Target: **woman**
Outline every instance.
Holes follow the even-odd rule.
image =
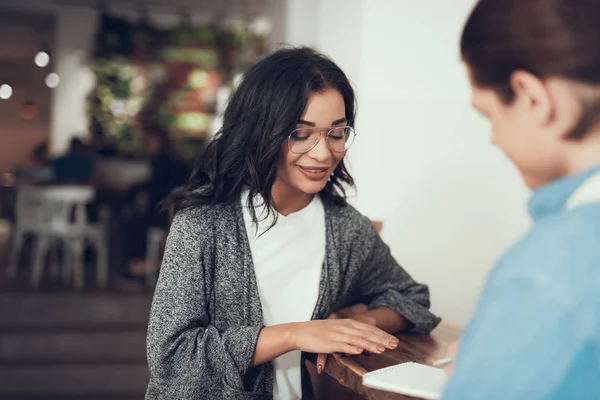
[[[175,216],[168,239],[163,264],[153,302],[148,337],[148,353],[151,376],[146,398],[183,399],[271,398],[288,399],[311,398],[311,388],[302,352],[358,354],[367,351],[378,353],[397,347],[398,341],[388,333],[406,330],[428,334],[440,320],[429,312],[429,289],[417,283],[398,265],[368,219],[347,204],[343,185],[354,184],[342,160],[354,137],[355,97],[347,77],[333,62],[310,49],[279,50],[248,70],[225,110],[222,130],[207,148],[201,162],[186,185],[170,198]],[[359,303],[366,304],[370,310],[351,319],[325,319],[336,310]],[[375,327],[359,321],[372,320]]]
[[[600,63],[600,0],[480,0],[465,26],[461,42],[461,52],[471,82],[473,105],[491,122],[493,143],[500,147],[520,171],[527,185],[535,191],[528,205],[534,222],[532,229],[501,258],[490,274],[472,322],[463,334],[454,372],[443,398],[450,400],[493,399],[600,399],[600,241]]]

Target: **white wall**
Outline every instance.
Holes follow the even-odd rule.
[[[433,310],[443,317],[462,325],[467,322],[488,270],[501,253],[529,224],[525,203],[529,195],[516,170],[502,154],[489,143],[489,125],[471,109],[469,90],[460,60],[458,47],[460,31],[475,0],[434,0],[423,2],[411,0],[321,0],[318,16],[320,31],[318,48],[333,57],[347,73],[357,87],[359,110],[357,125],[358,138],[349,156],[358,189],[355,205],[368,217],[385,220],[383,236],[397,258],[414,277],[429,284],[432,294]],[[349,24],[340,30],[340,20]]]
[[[52,153],[61,153],[67,150],[71,138],[75,136],[85,137],[89,136],[89,120],[87,112],[87,98],[95,83],[95,78],[90,66],[90,54],[93,48],[94,36],[97,28],[98,18],[97,10],[88,8],[68,6],[58,6],[55,11],[56,19],[55,49],[56,65],[56,72],[61,79],[59,86],[54,90],[52,128]]]
[[[289,44],[302,44],[307,46],[316,47],[318,39],[319,31],[318,20],[315,13],[322,1],[318,0],[286,0],[285,13],[288,18],[284,26],[285,38],[285,42]]]
[[[363,0],[321,0],[316,14],[310,15],[312,19],[317,20],[317,48],[324,52],[336,62],[342,68],[357,91],[357,97],[363,88],[363,79],[365,63],[363,61],[364,56],[363,47],[363,10],[367,8],[363,3],[368,3]]]

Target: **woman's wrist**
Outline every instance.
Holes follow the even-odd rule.
[[[298,330],[300,323],[288,323],[278,326],[282,329],[282,333],[284,340],[285,346],[288,352],[290,351],[299,350],[297,343],[297,338]]]
[[[286,323],[288,324],[271,325],[273,326],[264,327],[259,334],[252,365],[256,366],[269,361],[293,350],[296,350],[297,342],[296,327],[297,323]]]

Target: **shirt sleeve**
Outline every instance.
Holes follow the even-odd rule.
[[[559,286],[543,284],[543,278],[538,281],[525,277],[504,280],[501,284],[487,286],[473,320],[465,332],[460,344],[454,372],[446,388],[443,400],[550,399],[559,389],[562,379],[585,344],[587,336],[583,311],[560,293]]]
[[[429,311],[430,303],[430,295],[428,287],[415,281],[396,261],[392,255],[389,248],[383,241],[369,220],[365,218],[369,237],[372,244],[367,259],[361,270],[360,286],[359,290],[361,298],[367,305],[370,310],[379,307],[388,307],[406,318],[412,325],[412,332],[428,334],[440,323],[441,319]]]

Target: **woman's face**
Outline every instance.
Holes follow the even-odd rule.
[[[332,150],[325,139],[328,131],[332,128],[346,126],[345,105],[342,95],[336,89],[328,89],[322,92],[311,94],[301,118],[296,127],[310,130],[305,132],[322,132],[318,143],[309,151],[299,155],[291,151],[287,141],[281,146],[281,155],[278,163],[276,180],[279,185],[302,194],[313,195],[323,190],[335,169],[344,156],[345,152],[337,152]]]
[[[491,89],[481,88],[471,82],[472,100],[473,105],[491,124],[491,139],[493,144],[500,148],[519,170],[525,182],[530,188],[535,189],[555,179],[562,174],[561,169],[561,140],[556,124],[548,116],[552,112],[545,110],[543,89],[538,92],[537,83],[533,81],[528,82],[526,76],[522,89],[517,89],[514,100],[507,104],[502,101],[498,94]]]

